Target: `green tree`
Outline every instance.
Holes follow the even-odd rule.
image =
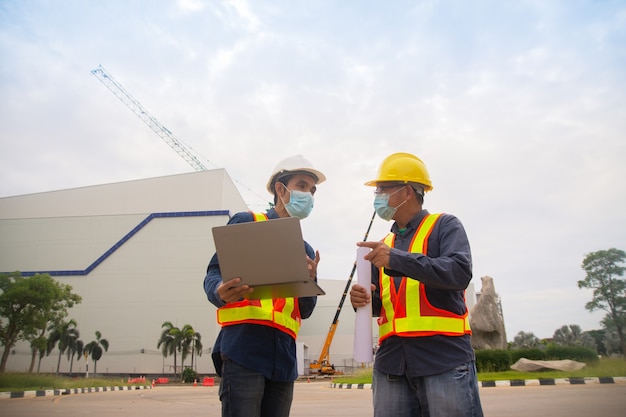
[[[608,355],[616,353],[620,353],[622,348],[619,338],[615,329],[607,328],[605,330],[603,342],[606,348],[606,354]]]
[[[605,336],[608,330],[604,329],[597,329],[595,330],[591,330],[584,333],[588,334],[594,340],[597,352],[600,355],[605,356],[609,354],[605,342]]]
[[[101,338],[102,336],[100,330],[95,332],[96,339],[90,342],[84,346],[84,352],[86,352],[87,356],[91,356],[94,363],[94,375],[97,371],[97,363],[101,358],[104,352],[108,351],[109,346],[109,342],[105,339]]]
[[[72,374],[73,370],[73,364],[75,355],[79,361],[83,354],[84,346],[84,342],[78,338],[80,333],[76,332],[75,336],[71,337],[68,341],[67,354],[68,360],[70,360],[70,368],[69,373]]]
[[[540,344],[540,340],[532,332],[528,332],[520,331],[514,338],[512,343],[512,347],[520,349],[533,348],[537,348]]]
[[[49,324],[63,319],[68,315],[67,310],[76,304],[81,303],[81,296],[72,293],[72,286],[59,283],[47,274],[39,274],[29,277],[22,277],[19,271],[11,274],[0,274],[0,343],[4,348],[0,362],[0,373],[5,371],[10,352],[19,340],[31,341],[40,336],[41,330],[46,328]]]
[[[184,370],[184,360],[189,353],[191,353],[191,369],[195,368],[194,367],[194,360],[196,355],[201,356],[202,352],[201,334],[195,331],[191,325],[186,324],[181,330],[183,337],[181,349],[181,366]]]
[[[60,369],[61,356],[67,351],[73,340],[77,340],[79,336],[79,332],[76,327],[77,325],[76,320],[72,319],[68,321],[61,321],[51,324],[48,329],[50,333],[48,339],[48,355],[56,346],[59,351],[56,373],[58,376]]]
[[[31,351],[31,362],[28,373],[33,373],[34,369],[34,365],[38,355],[39,359],[38,360],[37,374],[38,372],[39,374],[41,361],[47,352],[48,340],[45,334],[45,328],[39,337],[34,338],[30,341]]]
[[[163,355],[166,359],[170,355],[174,355],[174,374],[177,375],[177,352],[181,350],[181,346],[183,338],[182,332],[179,328],[174,326],[171,322],[167,321],[162,324],[162,331],[158,342],[157,347],[161,349]]]
[[[583,261],[582,266],[586,273],[585,279],[578,281],[578,287],[593,289],[592,299],[584,307],[590,311],[603,310],[607,312],[602,324],[607,328],[612,328],[616,331],[626,360],[626,339],[624,334],[626,323],[626,281],[622,277],[626,268],[622,265],[626,259],[626,252],[612,248],[587,254]]]
[[[572,347],[579,346],[586,347],[597,351],[597,347],[595,341],[591,335],[583,331],[579,325],[573,324],[569,326],[565,325],[555,331],[553,335],[553,343],[560,346],[568,346]]]

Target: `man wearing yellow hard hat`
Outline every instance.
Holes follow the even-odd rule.
[[[470,246],[464,229],[459,219],[450,214],[432,214],[423,208],[424,194],[433,188],[426,166],[418,157],[407,153],[396,153],[387,157],[380,166],[377,177],[364,185],[375,187],[374,207],[378,216],[387,221],[394,220],[390,233],[380,242],[360,242],[356,245],[372,249],[364,258],[372,263],[372,281],[371,296],[358,284],[353,286],[350,293],[352,307],[359,308],[371,302],[373,315],[378,317],[379,331],[379,348],[376,355],[373,374],[374,417],[415,417],[419,416],[440,417],[483,417],[479,395],[474,352],[470,343],[470,331],[465,295],[465,291],[472,277],[472,266]]]
[[[311,316],[318,297],[306,297],[260,300],[247,300],[242,297],[254,290],[247,285],[238,285],[242,279],[236,278],[223,282],[217,257],[215,253],[208,266],[204,282],[204,288],[209,301],[217,307],[218,322],[222,327],[211,354],[217,372],[221,377],[219,393],[223,417],[288,417],[293,397],[294,382],[297,378],[296,341],[301,321]],[[243,212],[234,214],[228,224],[268,220],[289,217],[306,218],[312,211],[317,185],[326,180],[325,176],[300,154],[280,160],[270,175],[267,184],[267,189],[274,197],[274,207],[264,213]],[[317,266],[320,259],[319,253],[306,242],[303,242],[311,278],[316,279]],[[272,242],[258,242],[258,245],[268,245]],[[242,253],[243,260],[247,254]]]

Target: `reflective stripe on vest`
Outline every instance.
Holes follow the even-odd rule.
[[[378,320],[379,328],[380,342],[392,335],[407,337],[440,335],[460,336],[466,334],[471,334],[467,308],[464,315],[459,315],[446,310],[434,307],[427,298],[424,284],[414,279],[403,277],[399,289],[395,288],[393,277],[386,275],[383,268],[380,268],[380,280],[379,284],[382,304],[381,314]],[[430,214],[421,222],[410,246],[410,253],[427,253],[428,239],[440,215],[436,214]],[[389,246],[394,247],[395,234],[389,233],[383,241]]]
[[[251,213],[255,222],[258,221],[263,221],[268,220],[268,218],[266,214],[262,213]]]
[[[290,335],[296,339],[301,323],[301,318],[297,298],[279,298],[275,299],[251,300],[243,300],[228,304],[217,309],[217,321],[222,327],[239,324],[256,324],[268,326],[276,328]],[[252,213],[254,221],[263,221],[268,220],[266,214]]]

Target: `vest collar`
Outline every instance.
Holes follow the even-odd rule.
[[[280,217],[274,208],[272,208],[266,212],[268,219],[277,219]]]
[[[406,231],[402,234],[406,234],[407,232],[412,235],[411,232],[416,230],[421,223],[424,218],[429,214],[428,210],[423,209],[415,215],[408,223],[406,227]],[[391,232],[395,234],[399,234],[399,227],[395,221],[391,228]]]

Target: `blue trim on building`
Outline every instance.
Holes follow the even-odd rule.
[[[159,218],[188,217],[219,216],[226,215],[230,217],[230,211],[226,210],[213,210],[211,211],[199,211],[177,212],[169,212],[151,213],[135,227],[125,235],[109,249],[86,268],[82,270],[68,270],[46,271],[22,271],[20,276],[32,276],[36,274],[41,274],[46,273],[52,276],[82,276],[87,275],[128,241],[150,222],[154,219]]]

